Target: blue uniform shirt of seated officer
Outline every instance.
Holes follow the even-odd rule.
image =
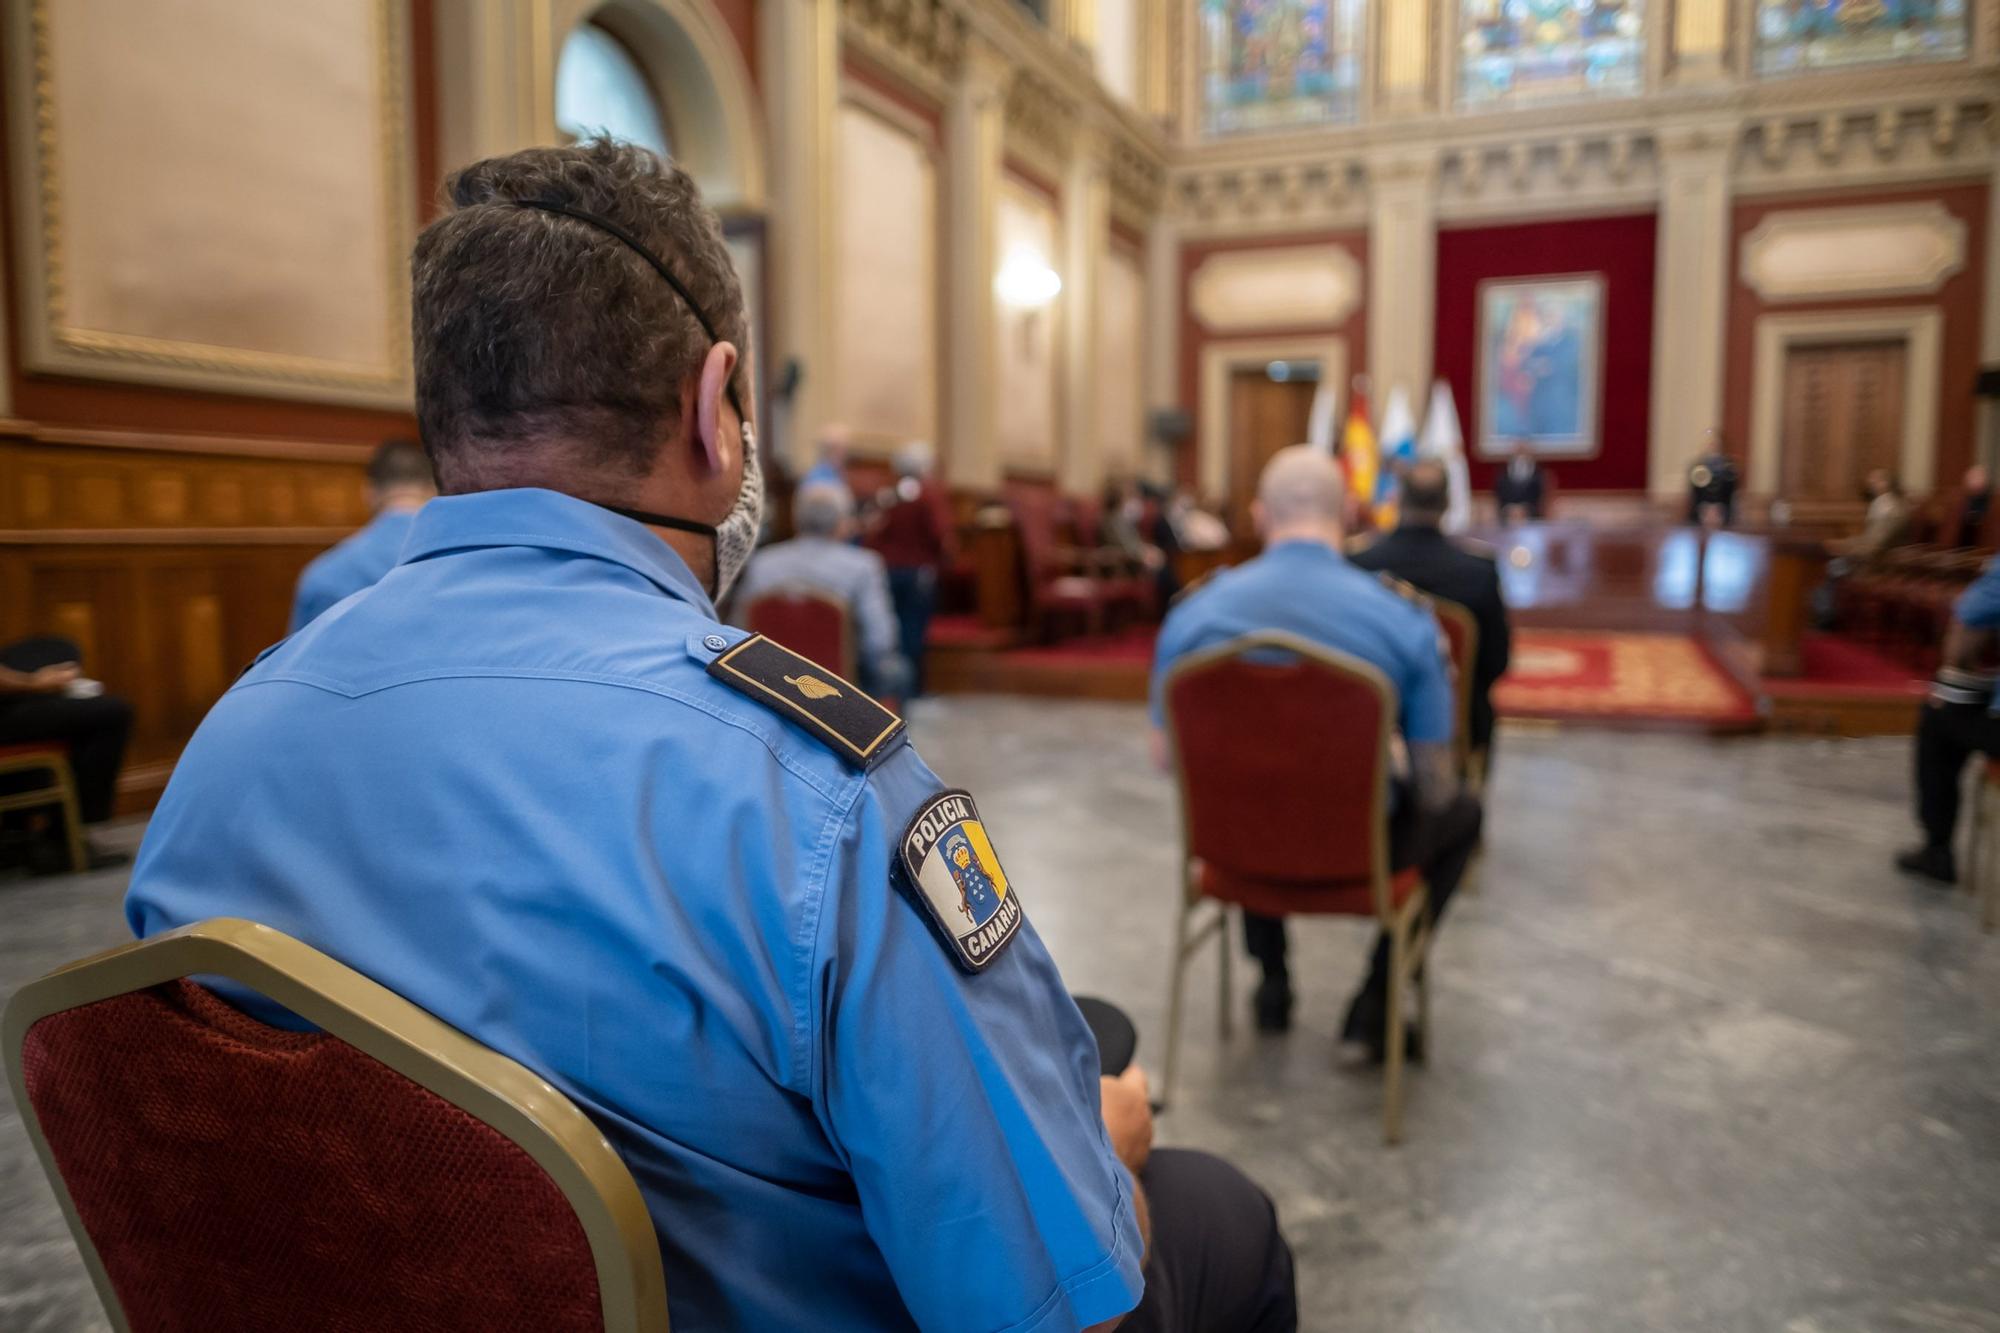
[[[684,172],[639,149],[597,141],[476,163],[451,180],[452,210],[425,229],[412,259],[417,410],[443,493],[418,515],[400,563],[378,582],[266,653],[216,705],[186,750],[147,832],[126,905],[139,936],[218,916],[246,916],[303,939],[553,1082],[601,1126],[634,1173],[658,1228],[675,1327],[693,1329],[1075,1328],[1114,1321],[1141,1299],[1144,1201],[1115,1148],[1151,1134],[1143,1093],[1102,1082],[1091,1035],[1018,901],[976,973],[953,952],[964,929],[928,918],[910,841],[980,828],[969,798],[948,794],[894,725],[870,748],[843,722],[814,724],[819,695],[782,707],[710,669],[752,638],[718,623],[711,602],[749,555],[763,498],[753,436],[742,410],[746,315],[718,225]],[[238,991],[231,997],[270,1022],[288,1017]]]
[[[1151,692],[1156,757],[1165,764],[1163,685],[1168,668],[1189,653],[1259,631],[1286,631],[1351,655],[1380,668],[1396,693],[1398,731],[1408,749],[1409,769],[1395,785],[1390,841],[1394,866],[1422,865],[1433,896],[1433,913],[1442,913],[1478,840],[1480,807],[1459,789],[1452,748],[1455,702],[1438,624],[1427,607],[1352,564],[1341,554],[1343,482],[1333,457],[1303,444],[1275,453],[1261,476],[1252,512],[1266,549],[1257,558],[1217,574],[1170,610],[1157,641]],[[1254,1002],[1259,1028],[1280,1032],[1289,1026],[1292,1000],[1283,920],[1245,912],[1245,947],[1263,965],[1264,979]],[[1388,957],[1386,941],[1380,941],[1367,979],[1351,1003],[1342,1037],[1383,1053]]]
[[[417,511],[436,494],[431,468],[422,448],[411,441],[386,441],[373,455],[367,471],[369,499],[374,515],[369,523],[311,561],[301,575],[296,588],[290,628],[294,633],[344,598],[375,583],[397,563]]]
[[[793,498],[795,538],[759,549],[752,557],[733,596],[734,618],[742,625],[750,604],[760,596],[792,587],[825,593],[844,603],[858,639],[859,684],[872,693],[900,699],[909,686],[909,669],[900,650],[897,620],[891,605],[885,564],[876,552],[852,544],[854,501],[845,484],[817,482],[802,485]]]

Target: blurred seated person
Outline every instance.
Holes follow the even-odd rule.
[[[836,423],[825,427],[820,436],[816,461],[800,480],[801,487],[808,485],[836,485],[847,488],[846,468],[852,439],[846,426]]]
[[[756,550],[744,571],[733,600],[732,623],[745,624],[749,606],[760,596],[794,588],[821,592],[844,602],[852,619],[860,687],[866,693],[900,700],[909,688],[909,668],[899,647],[899,631],[891,605],[885,562],[878,553],[854,545],[854,500],[844,483],[808,482],[801,485],[793,499],[795,538]],[[838,670],[842,663],[823,663]]]
[[[1876,559],[1906,539],[1910,517],[1910,511],[1899,482],[1886,469],[1876,468],[1867,474],[1864,484],[1864,498],[1867,502],[1864,526],[1860,532],[1850,537],[1831,540],[1827,543],[1827,551],[1836,558],[1835,565],[1845,561],[1848,569]]]
[[[66,750],[76,785],[80,817],[86,825],[100,823],[113,815],[117,780],[133,723],[133,711],[128,701],[105,693],[100,683],[83,676],[79,647],[69,639],[43,635],[0,647],[0,746],[46,744]],[[0,776],[0,789],[10,793],[34,788],[40,779],[28,774]],[[114,864],[124,858],[91,849],[92,866]]]
[[[1551,479],[1526,440],[1516,440],[1508,462],[1494,480],[1494,494],[1499,520],[1504,527],[1524,521],[1537,522],[1546,518],[1552,489]]]
[[[896,484],[878,499],[866,542],[886,567],[889,595],[895,613],[899,648],[908,668],[910,697],[923,694],[928,627],[935,610],[941,570],[950,562],[954,541],[947,520],[949,504],[932,476],[933,455],[929,443],[920,441],[908,444],[895,455]]]
[[[1149,571],[1157,571],[1167,562],[1167,555],[1156,539],[1158,534],[1147,527],[1147,498],[1137,482],[1126,477],[1107,481],[1102,500],[1102,541]]]
[[[1950,518],[1945,537],[1950,545],[1960,548],[1980,548],[1990,544],[1985,538],[1985,526],[1992,507],[1992,489],[1989,471],[1984,465],[1975,463],[1964,472],[1955,512]]]
[[[1964,767],[1973,754],[2000,755],[2000,696],[1995,693],[1996,674],[1992,665],[2000,638],[2000,560],[1994,560],[1959,597],[1946,636],[1941,665],[1920,716],[1914,751],[1916,814],[1925,841],[1895,858],[1898,868],[1947,885],[1956,881],[1957,875],[1953,846]]]
[[[1216,574],[1173,607],[1160,631],[1152,675],[1151,704],[1156,759],[1167,763],[1164,684],[1167,671],[1180,657],[1260,630],[1289,632],[1357,657],[1384,672],[1396,694],[1398,733],[1408,753],[1407,770],[1396,776],[1391,795],[1390,830],[1392,869],[1420,866],[1429,885],[1433,926],[1452,897],[1480,836],[1481,807],[1457,781],[1452,744],[1455,700],[1436,622],[1427,608],[1341,556],[1344,487],[1338,463],[1310,445],[1295,445],[1275,453],[1262,475],[1251,513],[1266,549],[1258,558]],[[1284,919],[1244,912],[1245,950],[1263,966],[1253,1010],[1260,1031],[1287,1031],[1293,1005]],[[1377,942],[1370,973],[1349,1004],[1341,1041],[1360,1044],[1378,1061],[1387,1050],[1388,939]],[[1284,737],[1244,736],[1245,745],[1282,744]]]
[[[1703,450],[1689,467],[1688,476],[1689,494],[1688,521],[1690,525],[1731,527],[1734,517],[1734,504],[1739,484],[1738,469],[1727,451],[1726,444],[1720,433],[1711,429]]]
[[[1167,507],[1166,520],[1172,527],[1177,545],[1184,551],[1218,551],[1228,547],[1230,535],[1226,524],[1219,518],[1203,509],[1194,496],[1183,487],[1175,491]]]
[[[295,633],[345,597],[377,583],[397,562],[417,511],[437,494],[429,461],[419,445],[395,439],[378,447],[367,469],[369,503],[375,515],[368,524],[314,559],[302,572],[297,587],[289,632]]]
[[[1400,526],[1350,557],[1360,569],[1390,574],[1428,594],[1454,602],[1470,610],[1478,629],[1477,658],[1473,669],[1469,741],[1474,750],[1490,750],[1495,718],[1489,692],[1508,666],[1511,642],[1509,619],[1494,558],[1467,549],[1440,530],[1449,502],[1449,476],[1443,464],[1435,459],[1421,459],[1403,472]]]

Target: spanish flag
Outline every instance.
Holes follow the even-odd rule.
[[[1379,452],[1375,435],[1369,423],[1365,394],[1358,388],[1351,394],[1350,409],[1342,440],[1341,461],[1346,480],[1350,506],[1358,506],[1365,522],[1376,496],[1380,466]]]

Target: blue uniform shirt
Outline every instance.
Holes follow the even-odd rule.
[[[1190,652],[1258,631],[1286,631],[1366,661],[1381,670],[1395,690],[1399,706],[1399,729],[1409,743],[1447,743],[1452,737],[1455,704],[1434,618],[1419,606],[1385,587],[1374,574],[1360,570],[1325,543],[1302,540],[1281,542],[1242,566],[1220,571],[1173,608],[1162,627],[1156,647],[1151,694],[1153,723],[1163,725],[1163,683],[1168,666]]]
[[[1957,620],[1969,628],[1987,630],[2000,628],[2000,560],[1989,561],[1977,579],[1967,586],[1955,605],[1954,614]],[[1990,708],[2000,713],[2000,686],[1996,690]]]
[[[308,563],[297,584],[290,628],[295,633],[348,595],[373,585],[396,564],[415,518],[414,510],[385,510],[375,515],[369,523]]]
[[[266,654],[215,706],[187,748],[147,832],[126,906],[139,936],[219,915],[248,917],[303,939],[551,1080],[599,1124],[634,1172],[659,1231],[675,1327],[850,1330],[898,1328],[1076,1329],[1127,1311],[1140,1294],[1141,1244],[1128,1183],[1100,1119],[1097,1049],[1046,950],[1029,924],[976,976],[961,971],[891,876],[900,834],[941,784],[905,742],[862,773],[798,727],[706,674],[707,663],[745,636],[722,626],[686,564],[642,525],[549,490],[519,489],[437,499],[419,513],[400,565]]]

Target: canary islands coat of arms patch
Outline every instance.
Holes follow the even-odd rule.
[[[947,945],[954,959],[965,971],[977,973],[991,964],[1017,932],[1024,918],[1020,904],[1001,866],[970,795],[950,789],[932,798],[916,811],[903,836],[899,852],[915,898]]]

